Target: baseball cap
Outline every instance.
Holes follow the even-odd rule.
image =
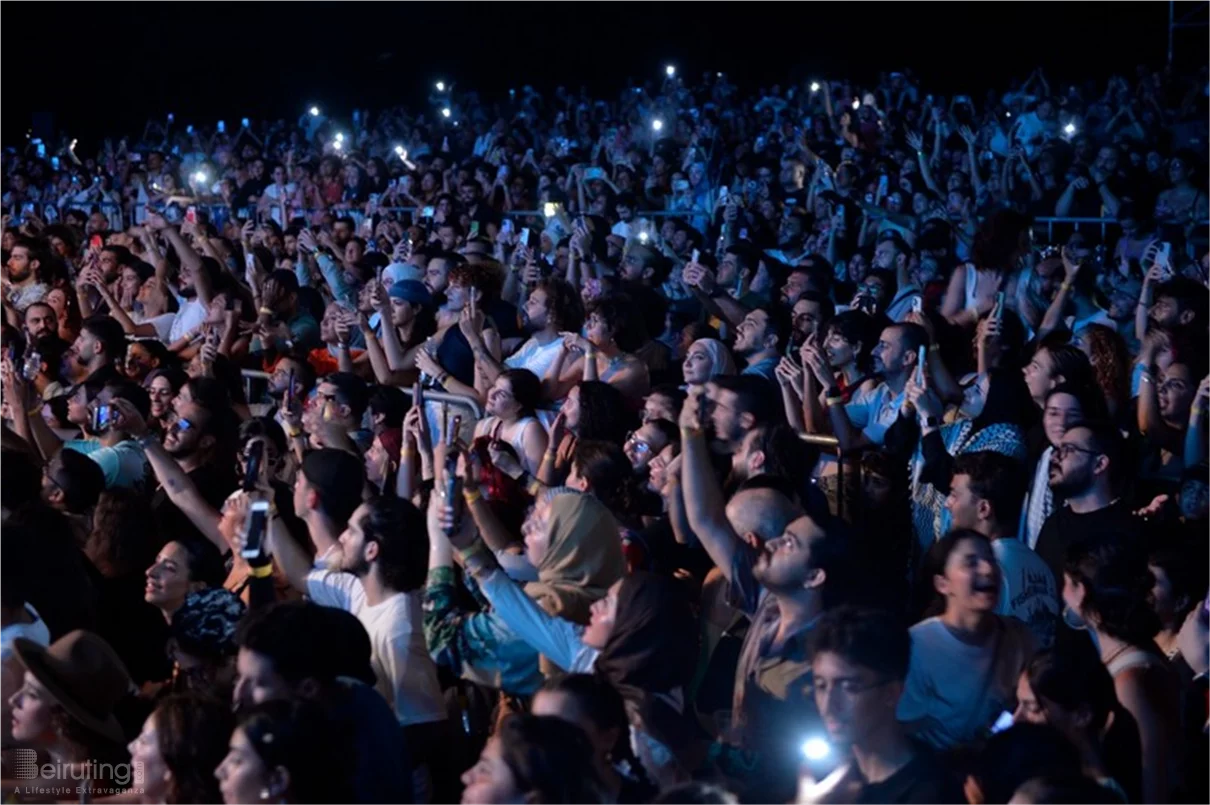
[[[396,282],[390,287],[389,294],[391,298],[404,300],[414,304],[429,305],[433,302],[431,294],[424,284],[413,278]]]

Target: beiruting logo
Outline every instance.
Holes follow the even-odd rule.
[[[10,759],[15,779],[21,780],[70,781],[108,781],[121,788],[143,785],[144,781],[144,766],[143,762],[119,763],[99,763],[92,760],[74,764],[58,762],[39,763],[36,749],[11,749]]]

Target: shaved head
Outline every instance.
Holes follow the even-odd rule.
[[[762,540],[774,539],[782,535],[789,524],[804,515],[803,509],[780,492],[768,488],[745,489],[735,494],[726,506],[726,515],[733,529],[738,535],[754,534]]]

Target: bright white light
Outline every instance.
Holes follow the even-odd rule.
[[[342,134],[338,132],[335,136],[336,141],[339,142],[343,142],[344,138],[343,132]]]
[[[550,202],[546,202],[544,206],[543,210],[545,217],[550,218],[555,217],[557,210],[557,204]]]
[[[1064,128],[1065,133],[1069,135],[1073,135],[1076,131],[1076,127],[1074,123],[1068,123]]]
[[[639,240],[644,244],[648,242],[649,237],[646,232],[640,232],[638,236]]]
[[[406,152],[404,148],[400,145],[396,145],[394,150],[397,155],[403,156]]]
[[[819,737],[813,737],[807,739],[803,744],[801,748],[803,755],[810,761],[819,761],[828,757],[831,752],[831,748],[827,741]]]
[[[203,171],[197,171],[193,177],[195,182],[199,184],[205,184],[208,178],[206,173]]]
[[[333,142],[332,146],[334,150],[338,151],[342,150],[343,144],[339,139]]]
[[[69,147],[69,150],[74,150],[78,142],[78,140],[77,139],[73,139]]]
[[[320,112],[319,108],[316,106],[312,106],[309,111],[311,116],[315,117],[319,116]]]
[[[663,120],[658,119],[653,120],[651,125],[653,130],[657,132],[663,128]]]
[[[448,107],[444,107],[441,111],[442,117],[449,118],[452,114],[452,110]]]
[[[666,75],[670,77],[674,76],[676,72],[675,66],[671,65],[667,65],[665,69]]]
[[[1006,111],[1006,118],[1010,118],[1013,116],[1012,115],[1011,111]]]
[[[812,82],[810,85],[810,92],[818,92],[822,86],[817,82]]]
[[[859,109],[861,105],[860,99],[855,98],[852,103],[852,108],[855,110]]]
[[[723,74],[722,72],[718,72],[717,74],[717,78],[723,78]]]
[[[436,90],[439,92],[445,92],[445,85],[443,81],[438,81],[435,85]]]
[[[401,159],[401,160],[406,161],[407,159],[407,153],[406,149],[401,149],[398,153]]]

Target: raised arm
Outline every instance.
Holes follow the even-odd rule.
[[[1208,441],[1207,424],[1207,411],[1210,406],[1210,377],[1206,377],[1200,382],[1190,413],[1189,424],[1185,434],[1184,455],[1184,467],[1194,467],[1205,462],[1207,458],[1207,445]]]
[[[733,562],[739,539],[726,517],[723,494],[714,476],[709,457],[709,449],[698,413],[701,395],[705,393],[703,387],[698,386],[684,403],[680,419],[682,446],[682,487],[689,526],[725,578],[730,581]]]

